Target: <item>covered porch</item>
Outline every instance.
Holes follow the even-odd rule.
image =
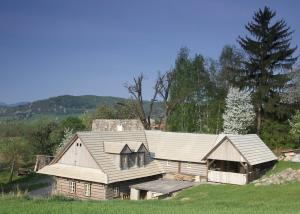
[[[224,160],[214,160],[208,159],[207,161],[208,177],[208,182],[224,183],[240,185],[244,185],[248,183],[249,181],[249,165],[245,162],[230,161]]]

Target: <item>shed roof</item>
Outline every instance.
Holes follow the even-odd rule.
[[[163,179],[158,179],[160,180],[156,180],[142,183],[130,186],[132,188],[134,188],[140,190],[152,191],[153,192],[167,194],[171,193],[194,186],[195,184],[194,182],[184,181],[171,180]]]
[[[152,131],[145,131],[148,143],[149,149],[153,157],[159,159],[175,160],[179,161],[196,162],[203,162],[202,159],[210,150],[215,144],[218,135],[206,134],[179,133],[172,132]]]
[[[219,142],[207,153],[203,159],[205,159],[223,142],[225,138],[228,138],[229,140],[234,146],[237,149],[250,165],[255,165],[266,162],[277,160],[277,158],[274,154],[259,137],[258,135],[254,134],[248,134],[246,135],[224,135],[222,139],[219,139]]]

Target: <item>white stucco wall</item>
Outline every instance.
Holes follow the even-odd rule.
[[[70,165],[83,167],[94,168],[98,169],[99,167],[93,158],[79,138],[70,146],[70,147],[64,154],[58,162],[62,164],[65,164]]]

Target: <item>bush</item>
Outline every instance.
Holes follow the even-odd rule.
[[[284,122],[270,121],[270,120],[265,122],[262,128],[261,133],[261,137],[266,144],[272,149],[276,149],[277,152],[280,148],[294,148],[296,147],[296,143],[292,137],[289,133],[289,129],[290,129],[288,122]]]

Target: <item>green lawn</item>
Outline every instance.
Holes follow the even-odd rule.
[[[258,214],[269,213],[275,214],[280,213],[300,213],[300,182],[281,185],[261,186],[255,186],[251,184],[246,186],[224,185],[202,185],[185,190],[178,194],[174,199],[164,200],[140,201],[121,201],[117,200],[111,201],[79,201],[65,200],[58,198],[33,200],[25,197],[16,198],[18,197],[3,196],[0,200],[0,213],[26,213],[30,214],[49,213],[84,214],[96,213],[111,214],[115,213],[134,214],[150,213],[153,214],[173,214],[186,213],[225,214],[254,213]],[[274,170],[280,170],[291,166],[288,164],[280,162]],[[300,164],[295,164],[294,168],[300,168]]]
[[[300,163],[292,162],[282,161],[278,161],[278,162],[272,170],[267,173],[267,175],[268,175],[280,172],[284,170],[285,169],[289,168],[296,169],[300,169]]]

